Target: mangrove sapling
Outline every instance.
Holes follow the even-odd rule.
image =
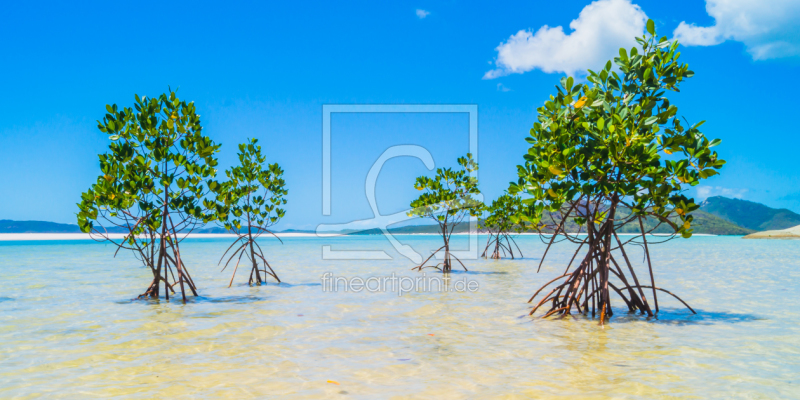
[[[88,191],[82,194],[77,217],[81,231],[91,233],[95,240],[113,243],[117,248],[115,255],[121,250],[128,250],[152,272],[153,279],[140,298],[159,298],[162,281],[167,300],[178,284],[185,303],[187,289],[197,297],[197,288],[187,268],[185,255],[180,253],[180,242],[195,229],[217,218],[220,205],[206,198],[219,190],[221,186],[215,181],[217,160],[214,156],[220,146],[202,134],[202,127],[194,103],[181,100],[171,91],[156,98],[135,97],[134,108],[119,108],[115,105],[106,105],[107,113],[102,122],[98,121],[98,128],[110,136],[109,152],[99,155],[101,174]],[[109,235],[107,228],[126,231],[124,238],[118,240]]]
[[[465,157],[458,158],[457,162],[461,167],[460,171],[449,168],[438,168],[435,177],[431,178],[423,176],[417,178],[414,187],[418,190],[426,191],[420,197],[411,202],[411,209],[409,216],[432,219],[438,224],[440,233],[443,239],[443,246],[438,249],[415,269],[420,270],[429,267],[449,273],[452,269],[452,259],[456,260],[466,270],[465,264],[450,252],[450,240],[454,229],[468,217],[478,217],[483,210],[483,203],[473,196],[480,194],[477,177],[472,174],[479,168],[469,152]],[[444,257],[443,262],[432,266],[424,266],[433,256],[444,249]]]
[[[282,177],[284,172],[277,163],[264,166],[266,159],[262,154],[258,139],[251,139],[248,143],[239,145],[239,165],[225,171],[229,180],[225,182],[222,197],[228,211],[227,217],[223,222],[226,228],[236,234],[237,238],[226,251],[220,260],[220,264],[227,254],[234,249],[222,270],[226,269],[235,257],[236,262],[229,286],[231,286],[240,262],[244,256],[251,267],[249,278],[249,285],[266,283],[266,277],[270,276],[280,283],[279,278],[266,259],[261,248],[256,240],[265,232],[281,240],[269,229],[285,216],[285,209],[279,208],[287,202],[284,197],[288,192],[285,187],[285,182]],[[259,267],[259,260],[263,265],[263,269]]]
[[[647,235],[663,223],[672,233],[668,240],[680,235],[686,239],[692,235],[692,212],[700,207],[683,194],[687,185],[695,186],[702,180],[715,175],[724,163],[711,148],[721,142],[717,139],[710,142],[698,129],[703,122],[691,125],[676,118],[677,108],[663,95],[668,91],[678,91],[682,81],[694,75],[687,65],[679,63],[678,42],[656,37],[653,21],[647,21],[647,35],[636,39],[641,48],[620,49],[620,56],[614,59],[622,75],[613,70],[610,60],[600,72],[589,71],[586,84],[574,84],[573,78],[563,78],[557,92],[538,110],[539,116],[527,140],[531,145],[525,157],[525,164],[518,167],[519,181],[511,184],[509,191],[513,194],[524,192],[532,197],[525,200],[534,208],[520,217],[537,225],[541,232],[549,234],[542,262],[557,238],[579,244],[565,272],[540,288],[528,302],[533,302],[541,292],[547,293],[531,309],[531,315],[546,304],[545,317],[556,315],[567,316],[573,311],[594,316],[599,312],[600,324],[612,316],[611,291],[618,294],[630,312],[639,311],[651,317],[659,312],[657,290],[678,297],[656,286]],[[631,243],[642,245],[650,278],[643,282],[635,272],[626,248]],[[616,234],[629,223],[637,226],[641,235],[625,241]],[[585,235],[566,231],[566,221],[574,221]],[[586,251],[578,265],[569,272],[581,249]],[[645,230],[644,218],[657,222],[654,227]],[[544,292],[553,283],[553,289]]]
[[[513,248],[516,248],[520,257],[523,257],[522,253],[513,236],[514,233],[520,233],[525,229],[518,216],[523,210],[524,206],[521,199],[517,196],[512,196],[508,194],[504,194],[492,202],[490,206],[485,208],[489,215],[483,220],[483,225],[488,235],[486,246],[481,256],[486,258],[488,253],[492,249],[491,255],[488,257],[495,259],[508,255],[513,259],[515,258]]]

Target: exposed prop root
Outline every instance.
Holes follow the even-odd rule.
[[[147,248],[139,248],[138,251],[143,255],[141,259],[146,260],[145,264],[150,267],[154,277],[148,289],[137,298],[140,299],[151,298],[156,300],[160,295],[160,286],[163,281],[165,297],[168,301],[171,293],[176,294],[175,287],[179,286],[182,299],[186,303],[186,292],[190,291],[192,295],[198,296],[197,289],[180,254],[178,231],[165,207],[165,221],[162,227],[162,231],[157,240],[154,235],[149,238],[150,246],[149,250],[154,257],[147,257]]]
[[[224,271],[234,258],[238,258],[234,268],[229,285],[231,287],[239,266],[240,262],[243,258],[248,259],[251,266],[248,285],[257,285],[266,284],[268,275],[280,283],[280,279],[264,257],[263,251],[256,240],[264,230],[271,234],[273,233],[261,227],[253,225],[248,227],[247,232],[237,232],[238,236],[222,256],[219,262],[220,265],[229,252],[231,253],[221,271]],[[231,251],[235,246],[235,250]]]
[[[649,288],[664,292],[672,296],[678,300],[694,314],[697,314],[695,310],[691,307],[683,300],[679,297],[673,293],[667,290],[666,289],[649,286],[640,286],[643,288]],[[626,289],[629,287],[625,287],[620,289]]]
[[[488,232],[488,236],[486,245],[481,257],[487,258],[487,254],[491,249],[491,253],[488,258],[495,259],[499,259],[505,257],[510,257],[511,259],[515,259],[515,255],[513,249],[516,248],[519,255],[519,257],[524,257],[520,249],[513,236],[509,232],[503,231],[492,231],[491,228]]]
[[[446,244],[435,251],[426,259],[418,266],[411,269],[414,270],[421,271],[426,268],[433,268],[445,273],[451,272],[452,268],[452,260],[456,260],[462,267],[464,271],[468,271],[468,270],[461,260],[451,253],[449,249],[449,241],[447,241]],[[445,252],[444,261],[435,265],[435,266],[426,265],[429,260],[442,250]],[[442,265],[441,269],[439,266]]]
[[[679,301],[692,312],[696,314],[695,310],[679,297],[668,290],[656,287],[646,234],[642,220],[638,220],[642,236],[642,245],[650,274],[650,285],[641,285],[625,249],[625,245],[619,238],[616,231],[621,225],[615,225],[616,199],[605,213],[603,220],[595,222],[594,217],[598,215],[597,210],[589,210],[589,204],[585,205],[586,212],[578,214],[586,220],[587,236],[576,242],[581,244],[569,262],[568,271],[580,251],[584,246],[588,248],[582,260],[573,270],[555,278],[542,285],[527,302],[532,303],[544,289],[558,282],[530,311],[530,316],[545,305],[549,305],[542,318],[553,316],[565,317],[571,314],[573,309],[580,314],[587,314],[591,311],[592,319],[599,313],[599,321],[602,326],[614,315],[610,295],[612,291],[620,297],[630,312],[640,312],[654,317],[659,311],[656,294],[657,290],[666,293]],[[562,229],[567,217],[563,217],[545,251],[545,256],[561,230],[561,235],[568,236]],[[611,250],[620,250],[628,272],[623,270],[612,255]],[[655,310],[651,309],[643,289],[652,289]],[[622,284],[614,284],[611,280],[611,275]],[[570,212],[576,207],[573,203]],[[616,246],[612,249],[612,240]]]

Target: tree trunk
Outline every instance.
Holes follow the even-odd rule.
[[[256,278],[255,282],[259,285],[263,284],[259,272],[254,250],[252,231],[251,224],[251,218],[248,212],[248,235],[250,251],[250,257],[252,261],[252,268],[250,280],[249,284],[253,284],[253,275],[254,273]]]
[[[165,189],[163,202],[164,202],[162,217],[162,231],[160,236],[159,255],[158,263],[155,280],[156,280],[154,292],[151,293],[151,297],[157,299],[160,293],[160,285],[162,273],[162,268],[166,271],[166,258],[165,260],[166,245],[165,241],[168,207],[168,190]],[[169,291],[170,289],[165,281],[165,291],[167,301],[169,298]]]
[[[447,233],[447,222],[441,225],[443,238],[444,242],[445,255],[443,265],[442,272],[450,272],[451,268],[449,248],[449,239]]]
[[[451,267],[450,255],[449,248],[449,240],[445,239],[445,258],[443,267],[443,272],[450,272],[452,268]]]

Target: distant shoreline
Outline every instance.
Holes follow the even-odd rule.
[[[94,240],[91,235],[83,233],[0,233],[0,241],[32,241],[65,240]],[[347,236],[340,234],[322,234],[318,235],[313,233],[276,233],[280,237],[322,237]],[[191,239],[214,238],[236,238],[235,234],[210,234],[201,233],[197,234],[188,234],[186,238]],[[107,234],[111,239],[123,239],[127,234],[117,233]],[[101,240],[96,235],[95,240]]]
[[[788,229],[778,230],[770,230],[749,234],[743,238],[748,239],[800,239],[800,226],[796,226]]]
[[[89,234],[79,233],[0,233],[0,241],[48,241],[71,240],[93,240]],[[346,237],[379,236],[375,235],[332,233],[304,233],[289,232],[285,233],[276,233],[276,237],[289,238],[296,237],[301,238],[305,237],[310,238]],[[187,239],[236,238],[235,234],[188,234]],[[396,233],[391,236],[439,236],[439,233]],[[111,239],[122,239],[126,234],[108,234]],[[519,233],[518,236],[539,236],[539,233]],[[639,234],[631,233],[620,233],[619,236],[640,236]],[[692,236],[720,236],[711,234],[695,234]],[[669,236],[665,234],[652,234],[649,236]],[[469,233],[453,233],[460,236],[466,235]]]

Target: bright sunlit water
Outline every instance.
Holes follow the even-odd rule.
[[[517,239],[526,257],[520,260],[464,260],[471,273],[452,273],[449,285],[462,278],[478,282],[477,292],[358,293],[322,291],[321,278],[326,271],[343,277],[418,276],[411,261],[399,255],[382,236],[334,238],[287,238],[284,245],[264,239],[263,246],[284,284],[249,287],[241,268],[232,288],[227,288],[231,270],[220,273],[216,262],[229,243],[228,239],[194,239],[185,241],[181,250],[202,296],[191,301],[130,301],[148,286],[150,273],[127,254],[114,259],[112,246],[84,241],[0,242],[0,398],[262,398],[266,397],[363,399],[384,398],[547,398],[580,399],[729,398],[754,399],[800,398],[800,241],[744,240],[738,237],[696,237],[653,246],[657,285],[678,294],[699,312],[694,316],[668,295],[659,295],[662,314],[655,320],[629,315],[620,307],[605,328],[586,318],[540,320],[528,316],[528,299],[540,285],[562,273],[575,247],[565,243],[553,248],[540,274],[535,271],[545,246],[534,235]],[[322,245],[331,245],[333,250],[384,249],[394,260],[322,260]],[[437,236],[399,236],[425,254],[440,246]],[[632,258],[641,263],[642,251],[631,247]],[[647,279],[646,270],[639,265],[639,277]]]

